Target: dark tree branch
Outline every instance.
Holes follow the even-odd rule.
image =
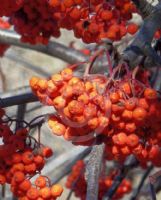
[[[134,158],[136,157],[129,157],[129,158],[125,163],[120,169],[120,172],[116,178],[115,178],[113,183],[110,189],[105,194],[103,198],[103,200],[111,200],[118,188],[123,180],[126,176],[127,174],[132,168],[137,166],[138,165],[138,161]]]
[[[142,56],[146,56],[150,58],[153,62],[156,65],[161,66],[161,58],[151,46],[152,40],[156,31],[161,27],[160,18],[161,20],[161,3],[159,3],[153,10],[151,14],[145,19],[143,24],[140,30],[136,36],[134,40],[129,47],[125,50],[123,55],[123,59],[128,62],[131,67],[134,67],[138,65],[140,61]]]
[[[150,189],[152,200],[157,200],[156,195],[155,189],[153,184],[151,182],[149,183],[150,185]]]
[[[60,59],[70,64],[74,64],[82,62],[89,61],[89,59],[90,57],[85,55],[78,50],[69,47],[59,43],[50,40],[48,45],[40,45],[42,44],[36,45],[32,45],[25,43],[21,42],[20,38],[21,36],[16,33],[12,31],[2,30],[0,30],[0,43],[2,43],[16,46],[20,47],[37,51]],[[93,73],[102,72],[108,72],[108,65],[107,58],[105,57],[102,59],[98,59],[95,63],[92,71]],[[105,40],[104,43],[107,49],[110,48],[111,48],[111,41],[107,40]],[[77,72],[81,72],[84,71],[84,67],[81,67],[84,65],[80,65],[77,70]]]
[[[14,96],[4,98],[0,98],[0,107],[3,108],[11,106],[25,104],[25,103],[29,103],[33,102],[38,101],[38,99],[34,94],[33,96],[32,92],[27,92],[29,93],[25,93]]]
[[[28,105],[24,104],[20,104],[22,105],[18,105],[17,112],[17,120],[24,120],[26,110],[26,106]],[[17,130],[22,127],[23,127],[23,123],[21,122],[17,122],[16,125],[16,130]]]
[[[86,200],[97,200],[98,198],[99,180],[99,179],[101,168],[102,161],[105,145],[104,143],[100,145],[95,145],[92,149],[88,163],[86,167],[87,183],[87,191]]]
[[[151,13],[154,8],[154,6],[150,4],[147,0],[132,0],[133,2],[136,6],[143,18],[147,17],[150,13],[151,15]]]
[[[140,191],[142,188],[144,184],[144,183],[152,169],[153,169],[153,168],[152,164],[151,166],[149,166],[145,173],[144,173],[138,186],[134,191],[130,199],[131,200],[136,200],[140,192]]]

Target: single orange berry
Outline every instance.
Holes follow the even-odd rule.
[[[37,83],[38,89],[41,91],[43,91],[47,89],[48,83],[47,85],[47,80],[43,79],[39,79],[39,81]]]
[[[136,147],[139,143],[139,137],[135,134],[131,134],[127,137],[127,141],[126,142],[128,146],[132,147]]]
[[[138,31],[139,28],[138,25],[137,25],[133,23],[132,23],[130,24],[129,24],[127,28],[127,32],[133,35],[134,34]]]
[[[46,185],[46,178],[42,176],[38,176],[40,177],[36,178],[35,183],[36,186],[40,188],[44,188]]]
[[[33,163],[25,165],[25,172],[31,174],[36,172],[37,168],[35,163]]]
[[[24,169],[24,164],[22,163],[17,163],[12,166],[13,171],[22,171],[23,173]]]
[[[39,192],[36,188],[32,187],[27,191],[27,197],[32,200],[34,200],[38,198],[39,196]]]
[[[123,119],[127,120],[131,120],[133,116],[133,112],[125,109],[122,114]]]
[[[99,123],[98,118],[93,118],[88,121],[88,125],[90,129],[96,129],[98,127]]]
[[[118,93],[116,92],[111,92],[110,95],[110,99],[112,103],[117,103],[119,101],[120,97]]]
[[[137,103],[137,99],[135,98],[131,98],[125,101],[125,108],[128,110],[134,110],[134,108],[135,108]]]
[[[144,97],[149,100],[153,100],[157,98],[157,91],[151,88],[146,88],[144,92]]]
[[[40,189],[39,194],[43,199],[47,199],[51,197],[51,191],[49,187],[44,187]]]
[[[18,187],[19,187],[20,190],[28,192],[27,191],[31,188],[31,184],[30,180],[25,180],[21,182]]]
[[[55,74],[53,75],[52,75],[51,79],[56,86],[59,86],[63,84],[63,79],[61,75],[59,74]]]
[[[137,121],[141,121],[145,120],[147,115],[147,112],[144,108],[138,107],[134,109],[133,114],[133,118]]]
[[[14,173],[13,180],[18,183],[19,183],[25,180],[25,174],[23,172],[19,171],[18,171]]]
[[[43,156],[47,158],[51,157],[53,154],[53,150],[49,147],[45,146],[47,147],[43,147],[42,152]]]
[[[73,73],[72,69],[68,68],[66,68],[62,70],[61,73],[62,77],[64,81],[68,81],[73,77]]]
[[[82,114],[84,110],[84,104],[81,102],[75,101],[77,100],[72,100],[68,105],[69,112],[72,114],[77,115],[78,114]]]
[[[60,109],[64,108],[66,104],[66,100],[61,96],[57,96],[55,99],[54,97],[53,104],[56,109]]]
[[[57,197],[61,196],[61,195],[63,191],[63,189],[61,185],[57,184],[56,184],[52,186],[51,189],[51,194],[53,197]]]
[[[25,151],[22,155],[22,160],[24,164],[28,164],[32,163],[32,162],[34,158],[34,156],[32,152],[28,151],[26,153]]]
[[[37,77],[33,77],[30,79],[30,83],[29,83],[31,88],[34,90],[37,90],[38,89],[38,85],[37,84],[39,80],[39,78]]]
[[[34,156],[34,163],[37,165],[35,166],[39,165],[37,166],[41,165],[44,165],[45,161],[43,157],[41,155],[38,155]]]
[[[115,144],[120,146],[124,146],[125,145],[127,140],[127,135],[123,132],[122,132],[118,133],[118,134],[113,136],[112,139],[114,143]]]
[[[59,123],[57,123],[51,128],[53,133],[58,136],[64,135],[66,130],[66,128],[63,124]]]
[[[111,20],[113,16],[113,15],[112,11],[106,10],[105,10],[101,12],[101,18],[104,20]]]
[[[71,86],[72,86],[76,85],[79,81],[80,83],[80,79],[77,77],[73,77],[69,80],[68,84]]]

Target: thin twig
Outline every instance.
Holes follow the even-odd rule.
[[[151,182],[149,183],[150,189],[152,200],[157,200],[156,195],[155,189],[153,184]]]
[[[153,165],[150,165],[143,175],[140,182],[138,186],[134,191],[130,199],[131,200],[136,200],[139,194],[141,189],[143,186],[146,179],[153,168]]]
[[[118,188],[121,183],[126,176],[130,169],[131,170],[134,166],[135,168],[138,164],[138,161],[134,158],[136,157],[129,157],[129,159],[125,163],[120,169],[120,173],[116,177],[111,187],[105,194],[103,198],[103,200],[111,200]]]

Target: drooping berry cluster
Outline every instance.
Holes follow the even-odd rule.
[[[90,77],[85,80],[73,76],[72,69],[66,67],[60,74],[56,74],[52,76],[50,80],[40,79],[36,77],[33,77],[30,82],[31,87],[34,92],[39,98],[42,102],[55,107],[61,117],[61,119],[52,116],[49,120],[49,127],[53,128],[53,132],[58,135],[63,135],[69,141],[71,136],[74,143],[75,138],[77,141],[77,136],[81,136],[77,142],[81,142],[80,139],[82,140],[82,144],[88,140],[93,141],[93,134],[87,138],[88,133],[92,132],[94,130],[99,133],[108,125],[109,121],[109,115],[111,103],[107,100],[106,96],[102,96],[99,92],[104,86],[106,82],[106,79],[100,79],[100,77],[89,80],[92,78]],[[85,134],[85,139],[83,137]]]
[[[87,185],[85,178],[85,165],[84,161],[80,160],[81,161],[77,161],[75,165],[72,167],[72,171],[70,175],[67,177],[66,186],[67,188],[72,189],[76,197],[81,198],[79,199],[84,200],[86,199]],[[98,200],[102,200],[103,197],[108,190],[112,185],[114,179],[117,174],[117,170],[113,170],[107,175],[103,176],[99,178],[99,185]],[[123,198],[124,195],[130,193],[132,188],[131,182],[127,179],[124,179],[118,188],[114,196],[113,196],[112,200],[117,200]]]
[[[0,29],[9,29],[11,25],[6,21],[4,21],[1,17],[0,20]],[[0,42],[0,57],[2,57],[7,49],[9,48],[9,45],[1,44]]]
[[[41,176],[39,175],[35,181],[35,184],[33,185],[30,179],[36,175],[40,173],[44,166],[47,158],[51,157],[53,153],[51,148],[43,146],[36,141],[33,137],[29,135],[27,128],[22,128],[18,129],[15,133],[11,130],[7,124],[8,123],[1,118],[5,115],[4,110],[0,109],[0,136],[2,139],[2,145],[0,145],[0,184],[3,185],[6,183],[10,184],[10,189],[14,196],[18,197],[19,200],[42,199],[54,200],[60,196],[63,190],[61,186],[57,184],[55,185],[51,185],[50,180],[46,177]]]
[[[56,12],[55,8],[51,7],[48,0],[40,0],[42,1],[37,0],[33,1],[32,0],[28,0],[24,2],[23,7],[12,15],[11,19],[11,23],[13,24],[16,31],[21,34],[23,43],[24,42],[28,42],[32,44],[40,43],[45,44],[47,44],[50,36],[59,37],[60,35],[60,29],[58,25],[58,23],[54,16],[55,11]]]
[[[112,159],[123,160],[129,155],[133,154],[138,158],[140,162],[145,163],[148,161],[152,161],[156,165],[161,165],[160,159],[157,159],[161,152],[160,151],[161,142],[160,138],[161,128],[161,101],[158,93],[149,86],[147,86],[148,80],[144,80],[146,84],[126,74],[121,78],[114,78],[124,65],[121,65],[116,68],[111,76],[107,77],[104,75],[89,75],[82,78],[76,77],[74,76],[71,68],[67,68],[63,70],[58,74],[54,74],[51,78],[47,80],[35,77],[31,79],[30,84],[33,91],[38,97],[40,101],[55,108],[57,112],[57,115],[49,117],[48,123],[54,134],[61,136],[77,145],[92,145],[95,141],[95,137],[98,136],[106,143],[106,147],[107,159]]]
[[[127,23],[132,17],[132,13],[136,13],[136,9],[133,3],[129,0],[122,0],[108,1],[100,0],[96,1],[82,0],[61,0],[63,1],[55,0],[34,0],[36,1],[29,0],[23,1],[25,0],[14,1],[16,0],[7,0],[2,3],[2,7],[0,10],[0,16],[9,16],[15,30],[20,33],[24,42],[28,42],[33,44],[40,43],[47,44],[48,40],[51,36],[58,37],[60,36],[60,29],[64,28],[68,30],[73,30],[75,37],[81,38],[85,43],[98,42],[103,38],[108,38],[114,41],[120,40],[124,36],[128,33],[133,34],[138,30],[138,25],[131,23]]]

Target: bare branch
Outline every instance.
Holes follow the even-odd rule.
[[[161,58],[152,47],[151,45],[153,37],[155,33],[161,26],[160,20],[161,18],[161,3],[159,3],[153,10],[153,12],[145,19],[143,24],[139,32],[136,36],[134,40],[131,44],[124,52],[123,59],[129,62],[130,66],[133,67],[138,65],[140,61],[141,58],[140,57],[144,55],[145,56],[150,57],[150,58],[156,65],[161,66]]]
[[[86,200],[97,200],[98,198],[99,181],[100,171],[102,162],[103,154],[105,145],[104,143],[100,145],[95,145],[92,149],[88,163],[86,167],[87,181],[87,193]]]
[[[151,14],[152,10],[154,9],[153,5],[152,5],[146,0],[132,0],[133,2],[136,6],[140,12],[140,13],[144,19],[146,17],[150,14]]]
[[[50,41],[48,45],[40,45],[42,44],[36,45],[29,45],[31,44],[21,42],[20,38],[21,36],[16,33],[12,31],[4,30],[0,30],[0,43],[12,45],[24,48],[30,49],[47,54],[48,55],[58,58],[68,63],[73,64],[75,63],[84,61],[88,59],[88,56],[86,56],[82,53],[79,51],[61,44],[54,41]]]
[[[139,184],[138,185],[138,186],[134,191],[130,199],[131,200],[136,200],[139,194],[141,189],[143,186],[146,179],[153,168],[153,167],[154,166],[150,165],[143,175]]]
[[[0,98],[0,107],[3,108],[11,106],[23,104],[28,103],[34,102],[39,100],[38,99],[34,94],[33,96],[32,92],[28,92],[26,93],[19,94],[15,96],[6,97],[4,98]]]
[[[20,104],[22,105],[18,105],[17,110],[17,120],[23,120],[24,120],[26,110],[26,106],[28,105],[25,104]],[[16,129],[17,130],[22,127],[23,127],[23,123],[21,122],[19,122],[17,121],[16,126],[15,130]]]
[[[85,55],[78,50],[71,48],[59,43],[50,40],[48,45],[40,45],[42,44],[36,45],[32,45],[25,43],[21,42],[20,37],[21,36],[12,31],[4,30],[0,30],[0,43],[2,43],[16,46],[20,47],[37,51],[60,59],[70,64],[76,64],[76,63],[88,61],[90,57]],[[95,63],[93,69],[92,67],[92,71],[93,73],[102,72],[108,72],[108,63],[106,58],[104,55],[104,58],[100,59],[98,59]],[[112,43],[108,40],[104,41],[105,45],[106,43],[106,49],[111,48]],[[80,72],[85,71],[81,64],[77,70],[77,72]]]

